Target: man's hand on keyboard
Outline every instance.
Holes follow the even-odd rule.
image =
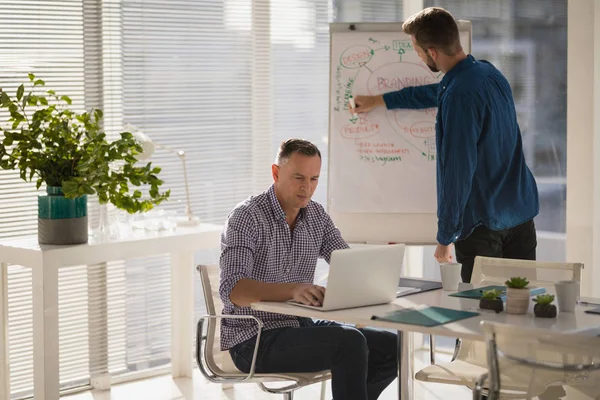
[[[298,284],[292,292],[293,300],[300,303],[307,305],[318,306],[322,306],[325,293],[325,288],[323,287],[311,284]]]

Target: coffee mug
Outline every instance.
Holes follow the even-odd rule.
[[[557,300],[560,312],[574,312],[577,302],[579,295],[580,286],[580,282],[570,280],[572,281],[559,281],[555,283],[555,287]]]
[[[446,291],[456,291],[461,281],[461,273],[462,265],[459,263],[441,263],[440,268],[443,290]]]

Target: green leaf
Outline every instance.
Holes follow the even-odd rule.
[[[24,86],[22,83],[17,90],[17,92],[16,96],[19,101],[22,99],[24,92]]]
[[[32,73],[28,73],[29,80],[32,82],[34,81],[35,77],[36,76]]]
[[[8,107],[12,102],[9,96],[6,92],[1,92],[0,95],[0,99],[2,107]]]
[[[84,184],[82,185],[84,193],[89,194],[87,195],[92,195],[96,193],[94,189],[89,185],[88,184]]]
[[[71,99],[68,96],[64,95],[59,98],[64,101],[69,105],[73,104],[72,103]]]
[[[40,178],[39,178],[36,183],[36,189],[39,189],[43,183],[43,180]]]
[[[72,180],[68,181],[67,181],[62,184],[62,188],[65,195],[70,194],[76,194],[79,186],[77,182]]]
[[[11,116],[14,120],[19,121],[23,121],[25,119],[24,116],[20,113],[16,111],[12,112],[11,110]]]
[[[106,204],[108,201],[109,200],[107,194],[105,193],[99,193],[98,195],[100,204]]]
[[[95,109],[97,110],[94,110],[94,117],[96,122],[100,121],[103,117],[103,111],[99,109]]]
[[[34,82],[34,86],[38,86],[39,85],[43,86],[45,85],[45,81],[41,80],[43,79],[39,79]]]
[[[55,95],[56,94],[54,90],[48,90],[47,93],[51,95]]]
[[[46,98],[44,97],[39,97],[39,100],[42,105],[48,105],[48,102]]]

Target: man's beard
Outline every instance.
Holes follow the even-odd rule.
[[[437,66],[435,62],[429,54],[427,54],[427,59],[426,64],[431,71],[435,73],[439,72],[439,68],[437,68]]]

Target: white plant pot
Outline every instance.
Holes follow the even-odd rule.
[[[528,311],[530,303],[530,296],[531,296],[529,288],[519,289],[507,288],[507,295],[506,312],[510,314],[526,314]]]

